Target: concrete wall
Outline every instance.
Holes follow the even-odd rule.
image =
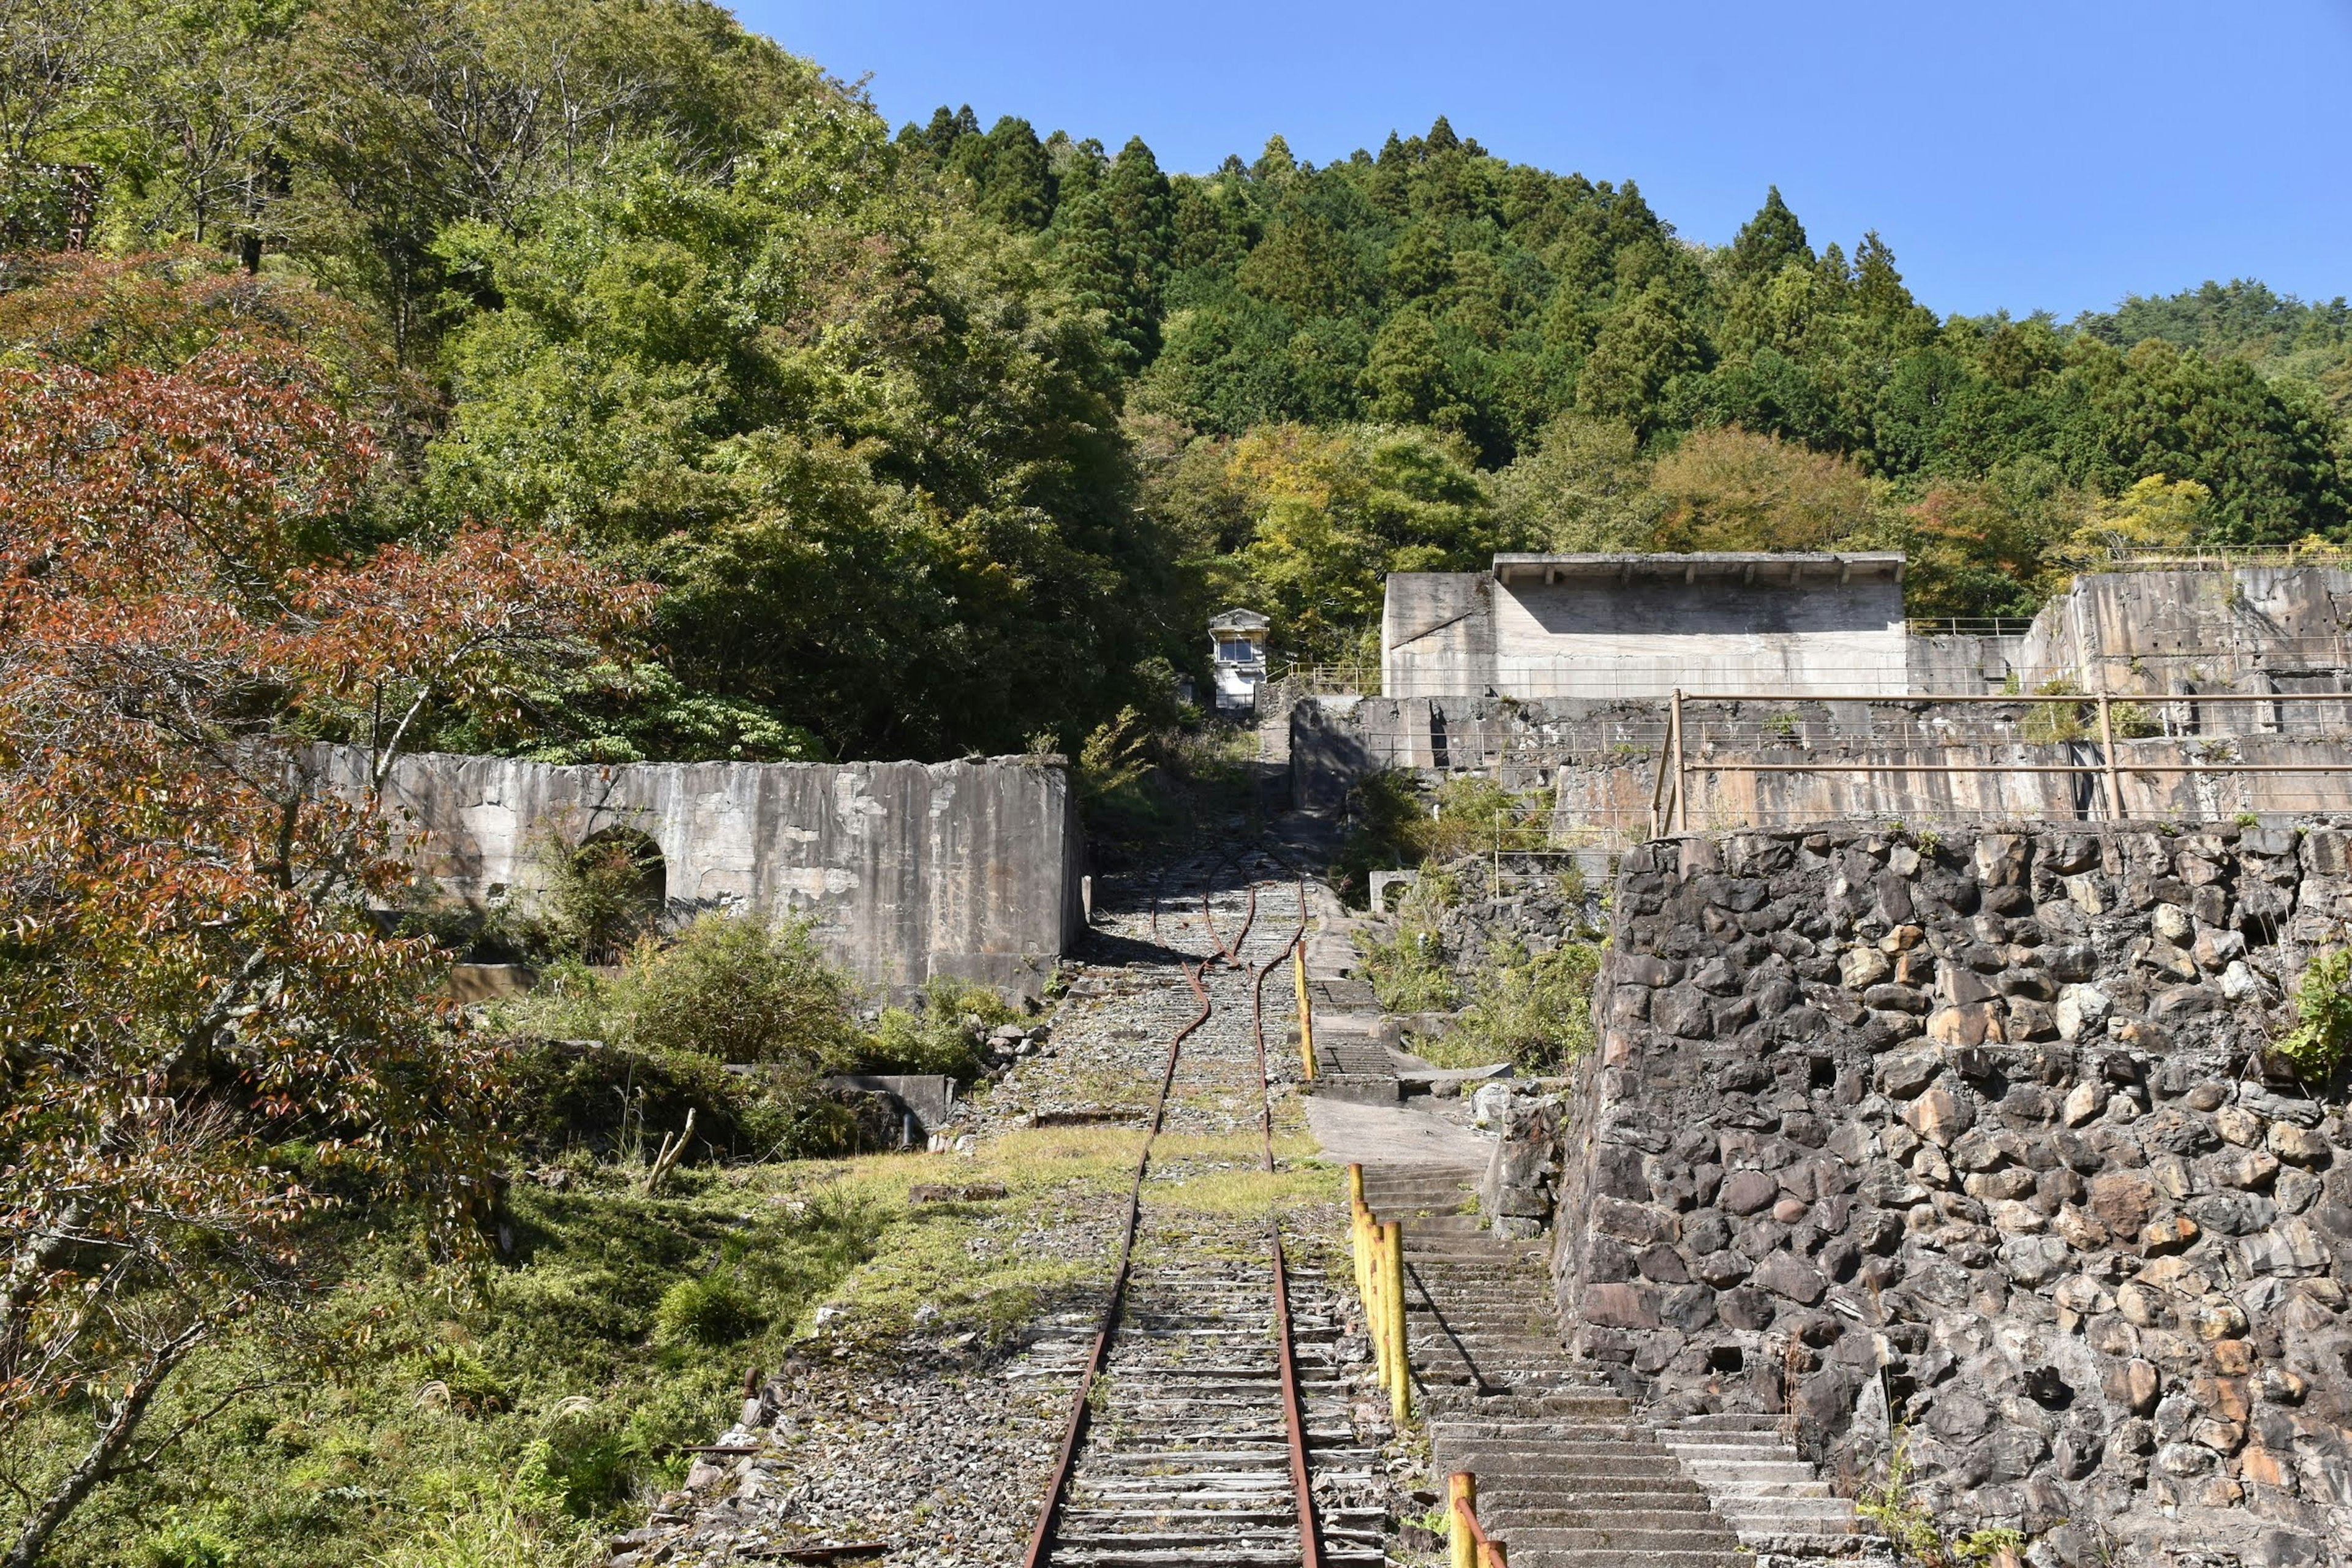
[[[2027,742],[2026,705],[1981,704],[1956,711],[1916,701],[1825,702],[1792,699],[1781,703],[1684,704],[1688,823],[1696,830],[1868,817],[1928,824],[2003,817],[2093,820],[2106,816],[2103,753],[2093,740]],[[1562,845],[1624,843],[1647,836],[1667,705],[1653,701],[1518,700],[1491,698],[1385,698],[1305,700],[1292,710],[1293,802],[1304,810],[1334,810],[1363,774],[1381,768],[1488,773],[1511,789],[1551,788],[1556,802],[1555,837]],[[2324,734],[2301,729],[2217,735],[2206,730],[2117,741],[2115,763],[2126,816],[2197,821],[2352,809],[2352,737],[2332,717]],[[2232,773],[2187,770],[2219,762],[2309,771]],[[1824,763],[1824,771],[1742,772],[1729,763]],[[2093,773],[2036,773],[2027,767],[2087,768]],[[1973,773],[1936,771],[1962,763],[1985,768]],[[2249,718],[2252,705],[2228,710]]]
[[[1495,585],[1489,573],[1461,574],[1392,574],[1388,580],[1382,619],[1382,692],[1390,698],[1408,698],[1482,692],[1495,680]]]
[[[385,808],[409,823],[410,851],[447,896],[479,907],[509,897],[529,902],[544,884],[544,846],[552,839],[569,847],[608,828],[632,828],[650,836],[664,856],[669,919],[677,921],[707,909],[811,918],[819,945],[869,985],[898,995],[939,974],[1035,993],[1082,926],[1079,828],[1066,769],[1019,759],[947,763],[708,763],[560,767],[501,758],[431,754],[402,758],[386,784]],[[365,778],[363,755],[337,751],[328,763],[341,786],[357,789]]]
[[[2077,1568],[2117,1562],[2295,1564],[2338,1561],[2352,1524],[2352,1137],[2341,1109],[2262,1064],[2305,964],[2340,936],[2352,904],[2352,837],[2336,825],[2174,833],[2129,823],[2098,832],[2042,824],[1925,838],[1867,823],[1787,832],[1685,837],[1629,851],[1611,904],[1613,935],[1595,998],[1601,1048],[1580,1065],[1540,1153],[1558,1165],[1552,1266],[1575,1348],[1642,1395],[1661,1425],[1699,1410],[1782,1414],[1812,1456],[1850,1479],[1881,1474],[1900,1426],[1925,1499],[1949,1525],[2015,1527],[2036,1538],[2032,1562]]]
[[[1906,644],[1909,690],[1912,694],[1973,695],[1998,693],[2009,689],[2021,668],[2025,637],[1958,634],[1910,637]]]
[[[1549,584],[1527,582],[1498,587],[1495,595],[1495,690],[1508,697],[1604,699],[1664,696],[1674,690],[1774,691],[1901,695],[1909,687],[1900,581],[1882,576],[1770,584],[1717,578],[1693,583],[1638,574],[1624,580],[1582,577]]]
[[[2352,567],[2249,564],[2227,570],[2145,571],[2083,575],[2039,614],[2019,656],[2028,690],[2050,679],[2070,680],[2081,689],[2156,694],[2206,691],[2339,690],[2347,663],[2347,609],[2352,606]]]

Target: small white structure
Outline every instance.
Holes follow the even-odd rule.
[[[1212,668],[1216,707],[1223,712],[1254,711],[1257,688],[1266,678],[1265,645],[1269,618],[1260,613],[1235,607],[1213,617],[1208,624],[1212,637]]]

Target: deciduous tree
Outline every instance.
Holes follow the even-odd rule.
[[[426,940],[387,937],[373,911],[399,902],[406,875],[373,794],[428,708],[497,709],[528,670],[581,654],[642,609],[646,594],[544,544],[469,531],[437,553],[395,547],[362,560],[322,554],[374,458],[299,359],[208,349],[178,371],[0,371],[0,1458],[16,1501],[0,1507],[13,1540],[0,1562],[26,1568],[89,1492],[173,1440],[144,1430],[155,1395],[180,1365],[238,1319],[298,1310],[329,1266],[311,1226],[324,1207],[362,1197],[415,1201],[460,1246],[495,1162],[499,1054],[436,1006],[436,954]],[[79,1449],[26,1451],[27,1415],[62,1407],[85,1414]],[[312,741],[356,741],[367,762],[334,781]]]

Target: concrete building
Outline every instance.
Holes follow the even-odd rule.
[[[1392,699],[1493,694],[1509,698],[1611,700],[1664,696],[1675,689],[1899,696],[1910,690],[1900,552],[1726,554],[1497,554],[1486,573],[1391,574],[1388,580],[1382,630],[1382,691]]]
[[[1247,713],[1255,710],[1257,689],[1266,679],[1266,640],[1270,619],[1262,614],[1244,608],[1232,608],[1212,618],[1209,623],[1212,643],[1212,668],[1215,704],[1222,713]]]

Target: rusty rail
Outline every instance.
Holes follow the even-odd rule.
[[[1107,1362],[1131,1278],[1132,1247],[1140,1222],[1140,1200],[1154,1142],[1161,1131],[1183,1042],[1213,1016],[1213,1005],[1202,978],[1219,955],[1234,970],[1252,971],[1237,952],[1256,919],[1257,886],[1252,882],[1242,931],[1229,944],[1217,930],[1208,889],[1202,891],[1202,920],[1217,953],[1180,967],[1199,1001],[1199,1012],[1172,1036],[1146,1139],[1130,1187],[1108,1300],[1076,1393],[1067,1426],[1024,1560],[1024,1568],[1044,1568],[1053,1546],[1061,1509],[1090,1421],[1092,1392]],[[1298,1513],[1302,1568],[1323,1568],[1324,1561],[1315,1518],[1306,1447],[1306,1426],[1292,1342],[1285,1258],[1277,1219],[1268,1219],[1279,1371],[1293,1482]],[[1263,1165],[1272,1172],[1271,1112],[1263,1031],[1263,985],[1279,958],[1255,969],[1253,987],[1255,1047],[1260,1079],[1260,1121]],[[1298,929],[1284,953],[1304,935],[1306,898],[1303,880],[1299,884]],[[1150,927],[1158,937],[1158,911],[1155,902]]]
[[[1200,1001],[1199,1012],[1172,1036],[1144,1146],[1140,1151],[1121,1227],[1119,1248],[1101,1324],[1078,1384],[1068,1423],[1039,1516],[1024,1559],[1024,1568],[1042,1568],[1048,1557],[1064,1498],[1088,1424],[1092,1392],[1107,1360],[1130,1279],[1132,1248],[1140,1220],[1140,1198],[1154,1142],[1160,1131],[1183,1041],[1211,1017],[1213,1007],[1200,974],[1210,961],[1204,958],[1200,966],[1180,965]]]
[[[1324,1568],[1307,1458],[1304,1403],[1299,1392],[1287,1295],[1286,1264],[1278,1215],[1269,1215],[1268,1226],[1275,1301],[1276,1341],[1285,1422],[1300,1541],[1301,1568]],[[1260,1112],[1263,1169],[1271,1173],[1276,1168],[1271,1144],[1271,1109],[1263,1015],[1265,984],[1271,972],[1293,953],[1303,940],[1306,914],[1304,879],[1297,882],[1298,924],[1281,953],[1255,970],[1253,984],[1253,1033],[1261,1086]]]

